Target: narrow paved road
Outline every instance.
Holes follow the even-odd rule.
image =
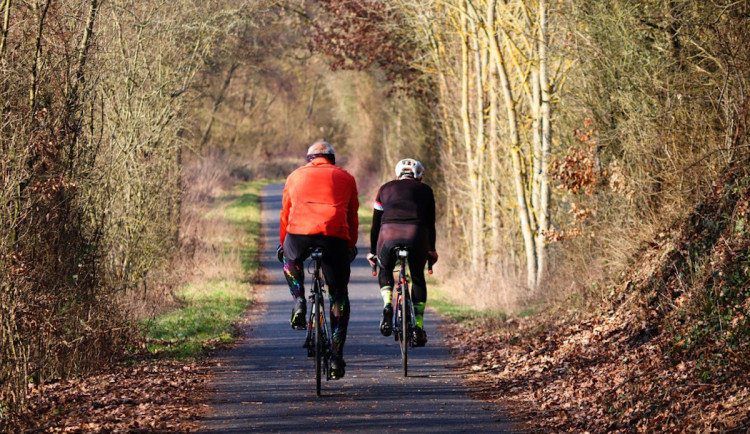
[[[462,373],[451,368],[452,362],[437,329],[438,318],[428,310],[425,320],[429,341],[426,347],[414,349],[409,353],[410,377],[402,377],[399,348],[393,338],[382,337],[377,330],[382,305],[376,280],[371,274],[361,246],[359,257],[353,262],[350,288],[351,318],[345,352],[347,367],[345,379],[323,382],[323,397],[316,397],[313,364],[302,347],[305,332],[291,330],[289,320],[293,303],[275,255],[282,185],[272,185],[264,188],[262,196],[263,233],[266,247],[261,259],[269,277],[269,283],[259,294],[260,305],[252,315],[246,338],[240,345],[219,355],[219,367],[212,385],[217,392],[203,426],[205,432],[382,432],[401,431],[424,432],[509,432],[513,427],[481,402],[472,400],[462,381]]]

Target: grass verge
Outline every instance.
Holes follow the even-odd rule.
[[[487,310],[477,309],[471,306],[464,304],[460,301],[449,295],[446,288],[432,282],[428,282],[428,299],[427,304],[434,309],[442,316],[455,323],[469,325],[478,320],[496,320],[501,321],[506,319],[507,315],[503,312],[492,310]]]
[[[372,217],[373,211],[371,198],[370,200],[361,195],[358,197],[359,203],[358,213],[359,229],[359,240],[358,244],[366,249],[369,249],[370,243],[370,232],[372,225]]]
[[[207,229],[197,233],[202,249],[220,257],[210,265],[215,268],[220,264],[219,269],[201,271],[201,267],[206,261],[196,258],[196,275],[176,295],[178,307],[153,319],[146,324],[147,334],[147,349],[152,354],[180,359],[189,359],[199,357],[218,344],[232,342],[236,336],[235,325],[244,310],[252,303],[253,281],[260,268],[258,257],[260,249],[260,208],[259,197],[260,189],[269,181],[254,181],[239,184],[206,207],[200,209],[199,218]]]
[[[358,217],[360,230],[367,233],[368,237],[372,224],[372,217],[373,211],[372,204],[372,200],[360,195],[358,198],[359,202]]]

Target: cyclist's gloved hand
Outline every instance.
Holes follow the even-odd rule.
[[[376,262],[376,255],[372,253],[368,253],[366,257],[371,266],[371,267],[375,267],[377,263]]]
[[[280,243],[276,251],[278,261],[283,263],[284,252],[283,247]]]
[[[356,258],[358,251],[356,246],[352,246],[354,247],[349,248],[349,261],[350,263]]]

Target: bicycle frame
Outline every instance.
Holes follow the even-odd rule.
[[[402,365],[404,376],[408,376],[408,348],[416,346],[416,334],[415,313],[409,289],[410,280],[407,268],[408,252],[408,248],[401,246],[393,249],[398,260],[398,279],[395,283],[393,294],[394,318],[393,331],[395,340],[400,343],[400,347],[402,355]],[[374,261],[371,261],[373,276],[377,276],[377,267],[383,268],[379,258],[376,257]],[[433,273],[432,267],[433,263],[430,258],[427,263],[429,275]]]
[[[313,278],[312,287],[309,298],[310,304],[308,325],[306,338],[304,346],[307,349],[308,357],[315,357],[316,385],[316,392],[317,396],[321,396],[321,373],[325,375],[326,380],[330,380],[330,372],[329,365],[331,337],[329,331],[324,299],[325,291],[325,282],[322,275],[321,268],[322,258],[323,254],[320,248],[315,248],[311,255],[314,265],[312,273]]]
[[[409,278],[407,270],[407,266],[408,250],[404,248],[397,248],[396,253],[399,263],[399,272],[394,293],[395,300],[394,307],[394,337],[399,342],[402,355],[402,365],[404,377],[408,376],[408,348],[413,346],[412,336],[415,329],[415,317],[414,310],[409,290]]]

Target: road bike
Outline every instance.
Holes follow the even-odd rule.
[[[408,256],[408,248],[404,247],[395,247],[394,249],[398,262],[398,278],[395,283],[395,287],[393,292],[394,300],[394,320],[393,331],[395,340],[399,343],[400,348],[403,373],[404,377],[408,377],[408,348],[416,346],[416,330],[414,309],[409,288],[410,282],[409,275],[407,270]],[[428,260],[428,272],[432,275],[432,262]],[[376,268],[380,264],[378,259],[373,269],[373,275],[377,274]]]
[[[397,248],[396,253],[399,263],[398,279],[395,288],[394,295],[395,299],[394,308],[394,335],[400,346],[403,372],[404,377],[408,376],[408,348],[413,345],[412,336],[415,328],[414,311],[409,289],[409,281],[406,266],[408,255],[408,250],[404,248]]]
[[[323,253],[321,249],[317,247],[313,249],[311,256],[313,268],[312,275],[312,289],[309,297],[310,303],[309,317],[306,338],[303,347],[307,349],[308,357],[314,357],[315,361],[316,391],[317,396],[321,396],[321,380],[324,375],[327,381],[331,375],[329,361],[331,354],[330,346],[331,340],[331,336],[329,331],[324,301],[325,289],[325,282],[322,275],[321,268]]]

